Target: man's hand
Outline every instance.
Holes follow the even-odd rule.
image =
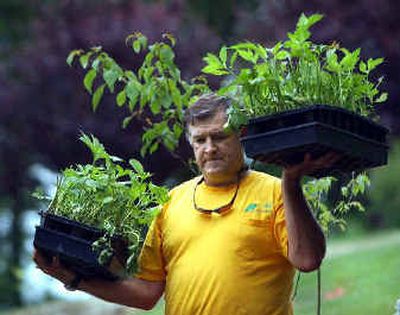
[[[304,158],[303,162],[299,163],[300,164],[292,165],[288,166],[283,169],[283,177],[287,180],[296,181],[300,181],[303,176],[309,175],[315,172],[324,168],[328,168],[334,165],[334,163],[340,159],[340,154],[334,152],[330,152],[320,157],[312,160],[311,154],[307,153]]]
[[[36,249],[35,249],[32,257],[38,268],[50,276],[60,281],[65,284],[70,284],[76,276],[76,274],[62,266],[58,257],[54,256],[50,260],[43,255]]]

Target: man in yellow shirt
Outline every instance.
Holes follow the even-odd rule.
[[[165,311],[167,315],[288,315],[293,313],[290,298],[295,269],[308,272],[319,268],[325,253],[325,238],[307,205],[302,192],[300,182],[303,176],[334,162],[336,158],[332,153],[313,161],[308,154],[301,164],[284,168],[281,180],[263,173],[246,170],[244,163],[243,151],[238,133],[225,133],[224,128],[227,118],[226,112],[229,106],[227,99],[211,94],[202,97],[186,111],[187,137],[193,148],[196,161],[202,175],[178,186],[171,191],[170,198],[150,227],[139,261],[139,272],[132,278],[116,282],[93,280],[84,280],[79,283],[73,283],[76,288],[111,302],[150,310],[165,293]],[[39,254],[35,253],[34,258],[40,268],[50,275],[67,284],[73,282],[74,274],[60,267],[57,260],[48,266]]]

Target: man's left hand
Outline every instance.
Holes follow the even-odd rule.
[[[340,158],[340,154],[334,152],[330,152],[320,157],[313,159],[310,153],[306,153],[303,162],[299,163],[300,164],[292,165],[288,166],[283,169],[283,176],[287,180],[300,181],[303,176],[310,175],[319,170],[330,167]]]

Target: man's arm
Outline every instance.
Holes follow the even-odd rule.
[[[165,286],[165,281],[148,281],[135,278],[126,279],[117,281],[89,280],[81,280],[77,289],[88,293],[104,300],[114,303],[147,310],[152,309],[163,293]],[[33,259],[36,263],[38,268],[47,274],[65,284],[69,284],[75,276],[74,273],[62,267],[57,258],[53,258],[53,262],[47,262],[45,258],[36,250],[33,255]]]
[[[322,167],[329,166],[337,160],[337,155],[333,154],[327,154],[321,158],[314,160],[311,159],[310,155],[306,155],[304,162],[298,165],[288,167],[283,170],[282,181],[282,189],[286,223],[288,235],[288,257],[293,266],[301,271],[308,272],[318,269],[325,255],[326,248],[325,237],[319,225],[308,206],[302,191],[301,184],[302,177]]]

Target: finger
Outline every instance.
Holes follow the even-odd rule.
[[[49,265],[48,262],[43,255],[39,251],[35,249],[33,255],[33,259],[36,264],[39,268],[44,267],[48,265]]]
[[[342,155],[336,152],[330,152],[323,157],[322,162],[323,163],[324,163],[326,167],[329,167],[333,165],[339,160],[342,158]]]
[[[57,268],[60,268],[61,266],[60,258],[57,254],[57,256],[54,256],[53,259],[52,265]]]
[[[304,156],[303,162],[306,163],[308,163],[312,161],[313,160],[311,155],[310,153],[306,153]]]
[[[341,156],[336,153],[336,152],[331,151],[313,160],[312,161],[313,164],[318,165],[323,165],[327,163],[331,163],[329,162],[334,161],[339,157]]]

